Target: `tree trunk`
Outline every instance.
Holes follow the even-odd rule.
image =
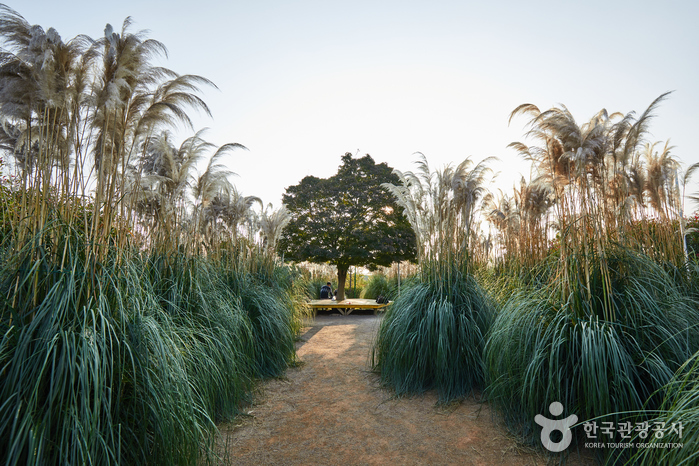
[[[336,297],[337,301],[341,301],[345,299],[345,284],[349,265],[338,265],[337,268],[338,282],[337,295]]]

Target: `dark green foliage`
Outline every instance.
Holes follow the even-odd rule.
[[[373,274],[369,282],[363,291],[363,298],[370,299],[374,299],[380,296],[388,297],[392,295],[390,286],[387,279],[385,275],[379,274]]]
[[[34,310],[32,318],[13,313],[7,306],[3,306],[2,332],[4,336],[0,350],[1,377],[0,383],[0,450],[3,464],[116,463],[119,459],[119,450],[112,447],[119,444],[119,432],[112,429],[114,422],[113,400],[104,390],[105,385],[112,386],[118,378],[120,361],[117,330],[104,302],[90,301],[80,308],[75,308],[75,274],[57,275],[55,282],[47,285],[45,298]]]
[[[416,253],[415,236],[407,220],[391,195],[381,187],[382,183],[394,183],[399,180],[386,163],[376,164],[369,155],[355,159],[348,153],[343,156],[337,175],[324,180],[311,176],[305,177],[298,185],[287,188],[282,201],[293,218],[284,230],[279,246],[286,259],[336,265],[338,269],[338,298],[343,300],[345,280],[348,268],[352,265],[363,266],[388,266],[397,261],[414,259]]]
[[[654,426],[658,423],[664,427],[664,436],[659,439],[653,435],[649,435],[644,439],[637,433],[631,441],[635,443],[667,443],[682,444],[682,448],[645,448],[636,450],[626,464],[649,466],[662,465],[687,465],[696,464],[699,459],[699,411],[699,353],[696,353],[675,375],[664,389],[665,397],[658,411],[650,415],[646,420]],[[615,452],[611,457],[614,461],[625,452]],[[681,436],[678,429],[680,425],[682,429]],[[676,430],[672,430],[674,424]]]
[[[265,283],[260,277],[245,270],[237,269],[227,274],[227,284],[235,295],[241,308],[246,312],[249,319],[254,337],[253,342],[253,348],[254,376],[259,377],[273,377],[280,376],[290,364],[294,363],[296,359],[294,343],[297,332],[301,326],[295,321],[297,312],[293,308],[298,305],[291,293],[272,283]]]
[[[482,358],[485,337],[493,317],[493,312],[487,296],[472,276],[455,273],[450,283],[440,284],[416,282],[402,292],[389,309],[381,324],[372,355],[373,366],[380,374],[382,382],[394,388],[398,395],[419,393],[432,389],[438,390],[440,402],[446,402],[465,396],[474,389],[483,387],[484,377]]]
[[[346,294],[345,298],[348,299],[360,299],[362,295],[363,289],[361,288],[352,288],[346,290]]]
[[[699,312],[696,305],[661,267],[648,258],[626,249],[616,248],[607,252],[607,286],[598,262],[593,264],[590,280],[592,300],[586,299],[586,289],[583,283],[573,281],[567,292],[561,280],[546,287],[524,286],[506,301],[493,325],[485,351],[485,360],[489,378],[488,397],[499,406],[516,429],[533,441],[538,437],[534,429],[534,415],[547,412],[547,407],[554,401],[560,401],[568,413],[576,413],[581,421],[597,418],[618,423],[629,412],[656,408],[663,395],[663,388],[670,380],[673,374],[699,347]]]
[[[395,277],[390,279],[384,274],[376,273],[371,276],[369,281],[362,291],[362,298],[374,299],[380,296],[385,297],[392,301],[398,297],[398,283]],[[405,286],[407,278],[403,279]]]
[[[255,377],[277,375],[294,360],[293,338],[299,327],[298,299],[290,274],[271,263],[265,277],[252,258],[242,259],[235,267],[198,257],[111,255],[108,263],[85,263],[85,249],[65,230],[44,234],[46,249],[66,247],[65,268],[59,268],[43,258],[4,260],[0,292],[7,298],[0,303],[0,372],[0,463],[11,464],[190,464],[214,459],[215,422],[232,417],[249,395]]]

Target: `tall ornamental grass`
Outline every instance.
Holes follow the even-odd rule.
[[[591,304],[584,298],[585,287],[578,288],[561,300],[560,284],[538,289],[525,287],[515,293],[504,304],[493,324],[485,352],[485,358],[489,379],[488,396],[504,413],[513,426],[532,439],[536,438],[532,421],[536,414],[546,414],[548,405],[555,400],[561,402],[568,412],[577,414],[580,419],[618,422],[630,413],[657,407],[666,385],[681,366],[699,347],[699,312],[694,301],[678,288],[665,270],[647,257],[627,250],[620,249],[608,258],[610,269],[616,272],[611,278],[612,304],[615,320],[606,319],[603,304],[602,273],[597,270],[591,274],[593,293],[599,299]]]
[[[121,257],[87,272],[78,254],[66,258],[67,268],[59,269],[46,262],[12,261],[4,263],[2,292],[7,298],[2,307],[0,361],[2,373],[0,417],[0,450],[5,464],[120,463],[194,464],[202,458],[214,460],[215,423],[232,417],[249,396],[255,377],[277,375],[294,359],[292,311],[269,313],[269,309],[246,307],[245,299],[226,284],[228,277],[203,258],[171,258],[168,267],[158,258]],[[258,286],[273,303],[289,297],[281,291]]]
[[[397,172],[402,185],[385,185],[404,208],[418,239],[419,272],[411,284],[391,306],[381,324],[372,353],[372,364],[384,383],[400,394],[418,393],[436,388],[441,402],[447,402],[466,395],[483,384],[482,350],[492,317],[492,306],[469,270],[470,264],[469,246],[477,199],[483,194],[483,183],[488,171],[484,163],[474,166],[468,158],[455,169],[447,166],[443,171],[431,172],[424,157],[419,164],[419,175]]]
[[[645,466],[664,464],[673,465],[689,465],[696,464],[699,460],[699,449],[695,448],[699,440],[699,353],[697,353],[680,368],[665,388],[663,401],[657,411],[650,411],[650,415],[645,419],[652,427],[645,436],[641,438],[641,432],[636,433],[632,439],[632,443],[657,444],[675,444],[670,448],[657,448],[649,446],[635,450],[630,458],[622,454],[627,452],[616,452],[611,458],[609,464],[613,461]],[[662,435],[660,438],[654,429],[662,428]]]
[[[65,43],[55,30],[32,25],[11,8],[0,4],[0,146],[10,157],[0,193],[0,464],[195,464],[215,462],[216,422],[231,418],[249,397],[256,378],[279,375],[295,359],[293,340],[299,328],[302,294],[295,283],[297,275],[279,264],[273,246],[285,216],[264,213],[261,220],[251,208],[259,199],[239,194],[230,182],[224,160],[239,144],[226,144],[216,149],[197,133],[176,148],[167,129],[180,122],[190,127],[189,109],[209,110],[197,95],[199,86],[211,84],[208,80],[151,65],[154,58],[166,52],[161,43],[129,30],[130,19],[119,32],[107,24],[104,37],[96,40],[81,35]],[[213,150],[202,173],[197,168]]]
[[[568,413],[574,413],[581,419],[613,422],[640,417],[658,407],[673,375],[699,348],[699,314],[683,247],[679,170],[667,143],[662,151],[644,141],[648,125],[664,95],[655,100],[641,116],[609,114],[604,109],[583,125],[578,125],[565,107],[542,111],[527,103],[514,111],[531,115],[529,135],[543,143],[537,148],[514,143],[519,152],[533,162],[534,181],[514,194],[515,213],[505,198],[490,213],[502,236],[500,268],[514,277],[511,297],[500,295],[501,308],[491,330],[485,350],[489,398],[497,404],[513,427],[533,441],[541,430],[534,423],[535,414],[547,415],[550,403],[560,401]],[[533,257],[526,257],[526,245],[536,245]],[[608,449],[600,454],[608,459],[612,453]]]
[[[286,368],[296,363],[295,340],[301,329],[301,314],[308,311],[305,304],[306,295],[302,285],[295,283],[299,277],[299,273],[276,265],[270,256],[247,256],[243,261],[240,257],[225,275],[225,283],[235,296],[249,321],[255,337],[253,341],[253,368],[256,377],[276,377],[282,375]]]
[[[398,395],[419,393],[433,389],[437,390],[440,401],[447,402],[467,395],[475,388],[482,388],[485,377],[482,361],[482,353],[486,335],[492,319],[492,308],[488,298],[473,277],[455,272],[451,283],[441,286],[419,281],[412,284],[394,301],[382,321],[372,355],[374,367],[379,371],[383,383],[393,388]]]

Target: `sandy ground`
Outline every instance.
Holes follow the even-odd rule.
[[[486,402],[480,403],[472,398],[447,406],[437,406],[435,394],[397,399],[390,391],[380,387],[377,375],[369,371],[369,354],[381,318],[370,314],[343,316],[321,312],[304,330],[296,349],[302,365],[288,370],[285,378],[266,381],[262,385],[256,404],[249,409],[249,415],[231,424],[220,426],[228,464],[253,465],[295,465],[299,464],[348,465],[396,464],[525,465],[544,465],[547,461],[543,454],[518,444],[498,421]]]

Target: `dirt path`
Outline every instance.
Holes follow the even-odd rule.
[[[368,357],[379,323],[376,315],[320,315],[305,329],[297,348],[302,365],[288,370],[285,379],[266,381],[257,404],[251,408],[251,416],[237,425],[222,426],[222,434],[227,444],[228,460],[231,464],[324,464],[328,465],[365,464],[393,464],[530,465],[547,464],[544,457],[519,446],[496,421],[487,404],[480,404],[472,399],[447,407],[437,407],[434,394],[411,398],[395,399],[390,392],[379,387],[377,376],[368,370]]]

